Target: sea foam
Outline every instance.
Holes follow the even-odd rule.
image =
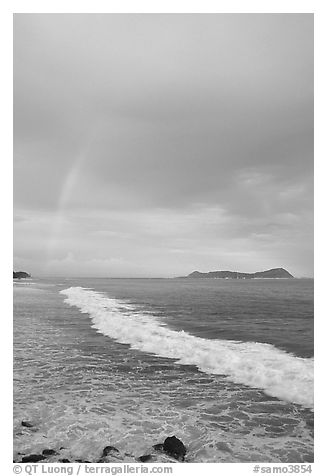
[[[123,301],[107,297],[104,293],[97,292],[87,288],[77,287],[72,287],[59,292],[67,296],[64,302],[76,307],[83,313],[89,314],[94,327],[103,334],[143,352],[154,354],[160,357],[171,358],[181,364],[188,364],[195,365],[200,371],[210,374],[216,374],[225,375],[230,380],[234,382],[263,390],[267,394],[278,398],[282,400],[299,404],[309,408],[313,408],[313,366],[314,362],[312,358],[300,358],[279,349],[270,344],[214,339],[206,339],[194,336],[184,331],[175,331],[168,328],[157,318],[144,312],[140,307],[133,306]]]

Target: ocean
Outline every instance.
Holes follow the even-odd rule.
[[[201,279],[166,279],[42,278],[16,281],[14,285],[14,460],[21,454],[39,453],[45,448],[55,448],[63,459],[97,461],[105,445],[113,445],[120,451],[124,461],[133,461],[169,436],[176,435],[187,447],[186,462],[271,462],[296,463],[313,462],[313,279],[265,279],[243,280]],[[22,419],[34,423],[32,428],[21,427]],[[154,456],[152,461],[159,461],[162,456]],[[58,461],[58,454],[48,461]]]

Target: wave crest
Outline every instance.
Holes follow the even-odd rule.
[[[278,349],[271,344],[200,338],[183,331],[178,332],[162,325],[156,317],[145,313],[140,309],[123,301],[107,297],[104,293],[97,292],[87,288],[77,287],[72,287],[59,292],[66,296],[65,302],[76,307],[83,313],[89,314],[94,327],[103,334],[125,344],[129,344],[131,348],[162,357],[171,358],[181,364],[196,365],[200,371],[210,374],[226,375],[229,380],[262,390],[267,394],[289,402],[300,404],[308,408],[313,408],[313,359],[297,357],[284,351]]]

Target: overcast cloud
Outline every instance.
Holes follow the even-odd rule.
[[[29,271],[33,274],[112,276],[172,276],[186,274],[196,269],[203,271],[226,269],[251,272],[281,266],[298,276],[313,276],[313,15],[307,14],[16,14],[14,22],[14,150],[15,268]]]

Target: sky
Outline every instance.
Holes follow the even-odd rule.
[[[313,276],[313,14],[78,14],[14,14],[14,268],[38,275],[132,277],[170,277],[188,274],[193,271],[229,270],[251,272],[282,266],[297,277]]]

